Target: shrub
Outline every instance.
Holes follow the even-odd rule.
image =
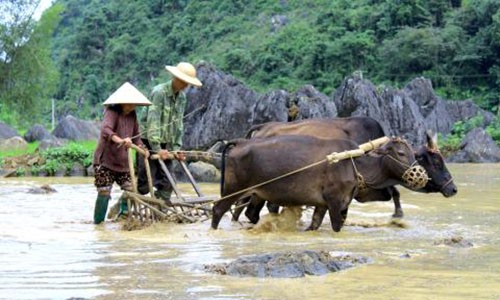
[[[45,164],[40,167],[46,174],[48,176],[54,176],[59,167],[59,163],[55,160],[47,160]]]
[[[495,120],[489,125],[486,128],[486,132],[494,139],[498,146],[499,145],[500,147],[500,116],[496,116]]]
[[[66,175],[70,173],[74,163],[79,163],[86,168],[92,164],[92,151],[86,147],[76,143],[70,143],[62,147],[56,148],[50,148],[40,154],[45,158],[45,164],[41,166],[41,169],[46,172],[48,176],[53,176],[58,170],[62,170]]]
[[[439,140],[441,141],[440,146],[441,151],[445,157],[459,150],[462,140],[466,134],[474,128],[483,126],[484,122],[484,118],[480,115],[478,115],[466,121],[459,121],[455,123],[452,129],[451,134],[446,137],[440,136]],[[493,122],[486,127],[486,132],[495,140],[498,145],[500,145],[500,117],[497,116]]]

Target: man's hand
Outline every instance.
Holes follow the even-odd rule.
[[[175,152],[174,155],[175,159],[179,160],[180,161],[184,161],[186,160],[186,156],[184,152]]]
[[[171,153],[167,150],[162,149],[158,151],[158,154],[161,160],[165,160],[173,158],[172,157]]]

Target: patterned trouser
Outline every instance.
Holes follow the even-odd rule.
[[[103,166],[94,166],[95,176],[94,184],[97,188],[98,191],[110,192],[112,188],[113,183],[116,182],[120,186],[122,190],[131,190],[131,177],[129,172],[117,172],[109,169]]]

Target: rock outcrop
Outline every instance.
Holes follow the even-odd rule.
[[[190,88],[187,92],[189,103],[186,111],[184,145],[188,149],[207,149],[220,140],[229,140],[243,137],[252,125],[272,121],[288,121],[296,119],[323,118],[331,118],[337,116],[335,104],[325,95],[316,90],[312,85],[306,85],[293,94],[283,90],[271,91],[262,95],[258,94],[230,75],[225,74],[207,63],[203,62],[197,65],[198,76],[203,83],[202,88]]]
[[[203,83],[202,88],[190,88],[187,92],[189,103],[186,110],[184,142],[184,148],[189,149],[206,149],[217,142],[220,139],[228,140],[243,136],[252,120],[252,110],[250,109],[257,101],[258,95],[231,75],[227,75],[206,63],[202,63],[197,66],[197,75]]]
[[[189,149],[206,150],[219,141],[244,137],[252,125],[273,121],[287,121],[316,118],[328,118],[358,116],[369,116],[379,121],[388,135],[401,136],[408,140],[415,147],[425,144],[427,129],[445,136],[449,134],[457,121],[463,121],[480,115],[484,121],[483,127],[487,126],[494,119],[494,115],[481,109],[471,101],[446,101],[436,95],[430,80],[422,77],[416,78],[410,82],[402,89],[381,86],[377,87],[357,74],[346,78],[339,88],[329,97],[319,92],[312,85],[307,85],[292,93],[282,90],[269,91],[261,96],[230,75],[225,74],[207,63],[203,62],[197,65],[199,76],[204,85],[198,89],[192,88],[188,90],[189,105],[186,112],[184,148]]]
[[[0,140],[7,139],[16,136],[20,136],[16,130],[8,125],[2,122],[0,122]]]
[[[338,117],[359,116],[369,116],[379,121],[388,135],[394,135],[401,136],[409,140],[415,146],[425,143],[425,131],[430,130],[446,135],[450,133],[454,123],[481,115],[487,125],[494,117],[491,113],[483,111],[476,105],[470,101],[446,101],[437,96],[434,91],[430,80],[420,77],[413,80],[404,88],[399,90],[388,87],[382,87],[380,91],[370,82],[358,76],[353,76],[346,79],[342,85],[332,96],[338,110]]]
[[[44,126],[39,124],[34,124],[28,131],[24,136],[25,140],[30,143],[35,141],[50,140],[55,138],[50,133]]]
[[[448,161],[460,163],[468,163],[472,162],[477,163],[496,162],[500,162],[500,149],[492,138],[487,133],[483,128],[473,128],[464,138],[460,146],[460,150],[448,158]]]
[[[0,140],[0,151],[21,150],[26,150],[27,148],[27,143],[22,137],[18,136],[14,136],[6,139]]]
[[[54,129],[53,134],[56,137],[64,139],[73,140],[94,140],[98,139],[100,132],[98,125],[93,122],[84,120],[78,119],[70,115],[68,115],[60,121],[56,128]]]

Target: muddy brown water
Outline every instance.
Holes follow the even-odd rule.
[[[390,226],[393,202],[352,203],[346,225],[340,233],[333,232],[327,219],[317,232],[302,232],[309,222],[310,212],[306,210],[296,229],[279,219],[272,227],[274,231],[247,230],[248,224],[231,222],[229,214],[224,217],[218,230],[210,230],[210,221],[186,225],[166,223],[135,231],[122,231],[118,223],[107,222],[97,227],[91,223],[95,194],[91,178],[28,178],[0,179],[0,299],[66,299],[74,297],[90,299],[380,299],[500,299],[500,164],[450,164],[450,169],[460,192],[453,198],[445,198],[437,194],[419,194],[400,188],[405,216],[402,227]],[[372,263],[328,275],[289,279],[277,278],[241,278],[205,273],[202,265],[228,262],[240,256],[280,251],[307,249],[359,254],[373,258]],[[441,240],[460,236],[473,243],[474,247],[460,248],[435,244]],[[27,194],[28,188],[49,183],[58,193],[37,195]],[[202,184],[202,190],[208,194],[218,193],[218,184]],[[112,195],[116,200],[119,195],[117,189]],[[182,189],[189,191],[187,184]]]

